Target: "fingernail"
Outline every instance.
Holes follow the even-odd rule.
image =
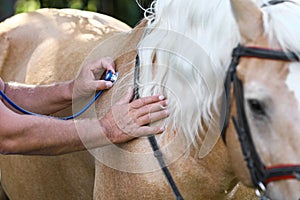
[[[170,110],[166,109],[168,110],[165,110],[165,112],[168,116],[170,114]]]
[[[113,85],[112,82],[108,81],[105,83],[107,87],[111,87]]]
[[[165,127],[161,127],[160,130],[161,132],[165,131]]]
[[[164,100],[166,98],[162,95],[161,94],[158,98],[160,99],[158,100]]]
[[[168,106],[169,102],[167,101],[165,101],[165,105]]]

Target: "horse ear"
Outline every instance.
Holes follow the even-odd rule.
[[[231,4],[232,10],[239,28],[242,38],[246,41],[253,41],[263,34],[263,27],[262,12],[258,6],[257,6],[253,0],[231,0]]]

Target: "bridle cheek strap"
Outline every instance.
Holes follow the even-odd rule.
[[[299,61],[299,57],[292,52],[282,52],[282,51],[253,47],[247,47],[239,45],[233,50],[232,57],[232,61],[229,67],[224,84],[225,88],[223,101],[222,104],[222,114],[226,117],[222,131],[222,137],[225,144],[226,144],[226,130],[228,126],[230,118],[231,96],[231,86],[234,85],[234,94],[236,101],[236,112],[237,118],[233,117],[232,118],[234,126],[238,135],[242,151],[254,186],[261,189],[264,192],[266,186],[269,182],[290,179],[295,179],[300,181],[300,165],[296,164],[288,164],[266,167],[260,158],[256,150],[252,137],[251,131],[248,123],[244,105],[244,95],[242,81],[237,77],[236,70],[241,57],[251,57],[263,59],[286,61]]]

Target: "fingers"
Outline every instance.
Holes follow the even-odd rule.
[[[114,123],[109,124],[115,124],[113,129],[117,131],[111,131],[115,134],[120,136],[111,138],[120,138],[114,141],[117,143],[127,141],[134,137],[138,137],[153,134],[157,134],[162,133],[165,129],[164,127],[152,126],[148,126],[148,124],[164,119],[170,115],[170,111],[166,109],[167,102],[163,96],[159,95],[147,97],[129,103],[134,95],[132,88],[129,88],[127,93],[112,109],[112,113]]]
[[[105,58],[99,59],[94,62],[88,64],[83,67],[80,73],[76,78],[75,81],[76,81],[81,84],[77,84],[76,89],[77,98],[85,97],[89,96],[94,92],[97,90],[105,90],[111,88],[113,84],[109,81],[99,80],[101,76],[103,73],[103,68],[107,69],[105,70],[111,70],[114,74],[115,72],[114,67],[115,67],[114,63],[112,59],[107,57],[108,58]],[[1,83],[0,85],[0,90],[1,88]]]
[[[111,72],[115,73],[115,65],[113,59],[109,57],[104,57],[106,58],[102,58],[97,60],[93,62],[89,65],[89,69],[95,74],[100,75],[101,71],[102,73],[102,68],[107,69],[105,70],[110,71],[108,70],[113,71]]]
[[[114,74],[115,72],[115,65],[113,59],[109,57],[104,57],[106,58],[102,58],[101,61],[101,66],[107,70],[109,71],[109,70],[113,72]]]
[[[150,113],[142,116],[137,119],[137,124],[141,126],[149,124],[160,120],[165,118],[169,116],[170,113],[169,110],[160,110],[162,111],[154,112]]]
[[[94,82],[95,88],[93,89],[98,90],[103,90],[111,88],[113,85],[114,84],[110,81],[98,80],[100,81],[96,81]]]
[[[140,108],[135,111],[136,116],[138,117],[151,113],[157,112],[163,110],[165,110],[167,105],[167,101],[165,100],[155,103],[146,105]]]
[[[167,104],[166,99],[164,102],[165,97],[161,95],[154,95],[156,96],[151,96],[138,99],[130,103],[130,107],[134,109],[144,108],[137,112],[137,113],[139,116],[151,112],[160,110],[161,108],[166,106]],[[134,91],[133,88],[129,88],[127,94],[116,104],[119,105],[125,104],[129,103],[132,99],[134,95]],[[154,104],[157,103],[160,102],[159,104]]]
[[[138,135],[135,135],[135,137],[139,137],[143,136],[152,135],[152,134],[154,135],[159,134],[165,131],[165,128],[164,127],[152,126],[154,127],[147,126],[144,126],[140,127],[140,128],[138,132]]]
[[[91,64],[91,71],[95,74],[96,74],[101,71],[101,68],[112,71],[114,74],[115,72],[115,65],[112,58],[108,57],[104,57],[106,58],[100,58],[102,59],[98,60]],[[94,81],[95,89],[98,90],[103,90],[111,88],[113,85],[111,81],[97,80]]]
[[[139,99],[134,101],[130,104],[132,108],[137,109],[149,104],[155,103],[161,101],[165,99],[165,97],[161,95],[154,95],[156,96],[152,96],[141,98]]]

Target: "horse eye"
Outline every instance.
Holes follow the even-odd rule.
[[[248,99],[247,102],[248,104],[250,109],[255,116],[259,116],[261,117],[266,116],[265,107],[265,105],[263,103],[256,99]]]

